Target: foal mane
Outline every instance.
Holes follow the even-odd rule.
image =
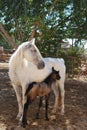
[[[54,72],[55,72],[54,67],[52,67],[52,72],[45,78],[43,82],[46,82],[44,83],[49,84],[49,81],[51,85],[51,77]],[[55,80],[56,80],[56,79],[55,78]]]

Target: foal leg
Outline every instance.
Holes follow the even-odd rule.
[[[49,94],[45,96],[45,116],[46,120],[49,120],[48,115],[48,103],[50,94]]]
[[[41,109],[43,97],[40,97],[39,106],[38,111],[36,115],[36,119],[39,119],[40,107]]]
[[[22,126],[25,128],[27,124],[27,115],[28,107],[30,103],[30,97],[28,97],[26,103],[24,105],[23,115],[22,120]]]
[[[18,111],[17,119],[19,120],[21,118],[23,111],[22,98],[21,88],[20,87],[13,84],[12,84],[16,94],[18,105],[19,113]]]

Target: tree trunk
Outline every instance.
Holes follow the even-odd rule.
[[[3,26],[0,24],[0,33],[3,37],[13,48],[17,48],[17,45],[16,44],[9,35],[5,30]]]

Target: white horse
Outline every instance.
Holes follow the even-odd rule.
[[[43,69],[45,65],[41,55],[38,49],[35,45],[34,42],[35,44],[35,39],[32,40],[27,42],[25,42],[18,47],[18,48],[11,57],[9,61],[9,76],[14,89],[16,93],[19,109],[19,113],[17,117],[18,118],[20,118],[22,114],[23,110],[23,105],[25,101],[24,102],[25,98],[25,93],[27,86],[30,83],[29,78],[30,80],[30,75],[31,75],[28,70],[30,70],[29,67],[31,63],[31,67],[34,64],[38,70],[41,69]],[[20,85],[22,88],[22,98],[21,96],[20,89]],[[34,68],[32,73],[33,74],[34,72]],[[22,103],[22,99],[23,97],[23,101]]]
[[[39,51],[38,50],[34,43],[34,38],[31,42],[27,42],[20,45],[17,50],[12,56],[9,62],[9,74],[11,81],[16,93],[19,108],[19,112],[17,118],[21,118],[23,114],[23,107],[26,101],[25,93],[27,88],[29,84],[29,83],[34,82],[41,82],[50,74],[52,70],[52,67],[53,65],[56,70],[59,70],[61,78],[60,80],[55,83],[55,85],[52,85],[52,88],[54,92],[56,98],[55,99],[55,103],[53,111],[56,112],[58,108],[58,102],[59,94],[58,87],[60,88],[61,96],[61,113],[64,114],[64,96],[65,92],[64,89],[65,73],[66,69],[65,66],[64,61],[63,59],[53,58],[42,58]],[[20,85],[22,88],[22,93],[20,93]],[[45,66],[44,64],[45,62]],[[41,69],[42,68],[44,69]]]
[[[45,63],[45,66],[49,66],[51,69],[53,65],[54,69],[58,71],[59,69],[59,74],[61,78],[59,79],[61,80],[57,80],[55,84],[52,85],[52,87],[55,97],[55,102],[54,107],[52,112],[55,113],[57,112],[59,104],[60,106],[61,104],[61,113],[63,116],[64,112],[64,105],[65,91],[64,87],[66,72],[66,68],[65,63],[63,58],[53,58],[47,57],[49,58],[43,58]]]

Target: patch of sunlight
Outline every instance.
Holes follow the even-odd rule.
[[[8,63],[0,63],[0,69],[4,68],[2,69],[8,69],[9,66]]]
[[[6,128],[6,124],[0,122],[0,130],[6,130],[7,126]]]
[[[69,119],[67,119],[65,123],[66,125],[67,130],[73,130],[73,128]]]

